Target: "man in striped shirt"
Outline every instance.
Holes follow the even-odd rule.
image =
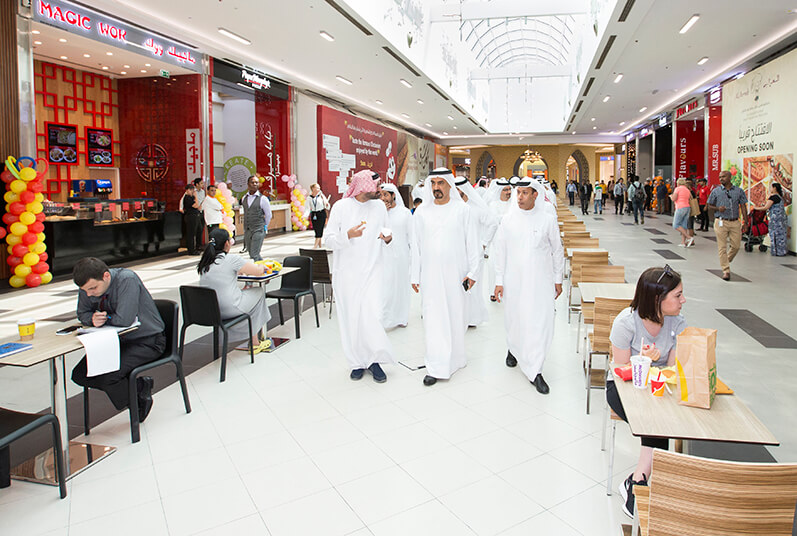
[[[720,264],[723,272],[722,279],[726,281],[730,280],[730,263],[739,251],[741,244],[741,230],[746,223],[747,207],[748,201],[744,192],[741,188],[732,184],[730,171],[721,171],[719,176],[721,187],[716,187],[709,196],[707,202],[707,208],[714,211],[715,216],[714,229],[716,235]]]

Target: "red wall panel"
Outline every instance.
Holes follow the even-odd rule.
[[[268,180],[272,180],[280,198],[290,199],[290,191],[286,184],[280,179],[282,175],[291,175],[290,161],[291,145],[289,118],[289,101],[274,98],[257,90],[255,105],[256,120],[255,124],[256,162],[257,171]]]

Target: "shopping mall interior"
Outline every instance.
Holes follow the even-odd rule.
[[[797,529],[797,394],[790,360],[797,358],[797,234],[791,233],[793,165],[797,136],[789,118],[797,114],[797,4],[783,0],[759,2],[691,0],[171,0],[5,0],[0,3],[0,154],[4,163],[0,270],[0,536],[79,536],[99,534],[310,536],[430,536],[788,534]],[[220,259],[235,259],[229,282],[234,296],[260,296],[248,314],[255,338],[228,336],[223,291],[202,295]],[[466,202],[462,226],[442,212],[440,198]],[[151,356],[128,367],[131,346],[163,344]],[[87,259],[99,259],[101,276],[80,279]],[[370,228],[358,211],[368,206],[385,223]],[[57,333],[64,328],[104,324],[118,329]],[[435,376],[441,346],[453,369]],[[113,374],[124,399],[118,404],[105,382]],[[158,335],[142,338],[157,306]],[[229,249],[213,239],[214,226],[230,234]],[[462,281],[445,291],[436,270]],[[133,271],[137,287],[116,287]]]

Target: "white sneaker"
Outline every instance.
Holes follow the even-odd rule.
[[[687,246],[683,243],[679,243],[678,246],[679,247],[685,247]]]
[[[693,247],[694,245],[694,237],[691,237],[688,242],[687,242],[685,247]]]

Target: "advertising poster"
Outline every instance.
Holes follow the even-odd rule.
[[[793,154],[797,151],[797,135],[792,124],[797,108],[792,89],[797,81],[797,52],[791,52],[725,85],[723,89],[722,124],[722,168],[731,172],[733,183],[744,189],[749,200],[756,204],[763,204],[767,197],[767,190],[771,181],[779,182],[783,188],[789,224],[793,222],[792,201]],[[789,242],[789,251],[795,251],[796,234],[792,232]]]
[[[318,167],[319,183],[323,191],[333,200],[339,199],[346,190],[353,174],[361,169],[369,169],[380,174],[382,178],[395,183],[398,170],[397,154],[398,150],[398,138],[395,130],[377,124],[319,104],[317,113],[318,137]]]
[[[426,178],[433,167],[434,143],[430,141],[417,138],[409,134],[401,132],[397,133],[398,145],[398,150],[396,158],[398,172],[397,170],[395,183],[398,185],[415,185],[418,181]]]

